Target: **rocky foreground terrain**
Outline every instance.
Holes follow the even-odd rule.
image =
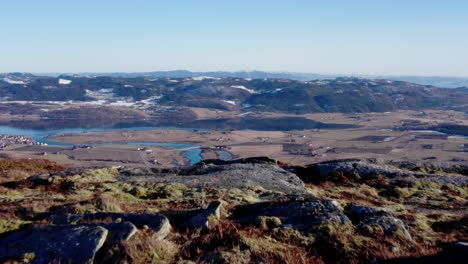
[[[366,160],[345,160],[325,162],[300,167],[265,158],[252,158],[228,162],[216,160],[208,160],[184,169],[99,168],[93,169],[66,168],[50,162],[38,160],[0,160],[0,262],[13,263],[356,263],[463,263],[468,253],[468,165],[417,163],[404,161]]]

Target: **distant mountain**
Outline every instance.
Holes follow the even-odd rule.
[[[158,77],[154,75],[143,77],[122,77],[108,76],[86,77],[75,75],[61,75],[57,77],[40,77],[27,74],[4,75],[0,80],[0,101],[82,101],[97,104],[112,104],[132,106],[148,106],[155,105],[199,107],[223,110],[265,111],[293,113],[334,112],[383,112],[404,109],[416,110],[433,109],[448,109],[468,112],[468,88],[448,89],[399,81],[380,79],[348,78],[344,77],[323,80],[301,81],[282,78],[257,78],[231,77],[226,78],[194,75],[194,77]],[[172,72],[171,74],[186,74]]]
[[[439,87],[448,88],[453,88],[468,87],[468,78],[458,77],[431,77],[411,76],[373,76],[373,78],[383,78],[391,80],[396,80],[410,82],[419,84],[424,85],[431,85]]]
[[[173,71],[138,72],[126,72],[104,73],[81,73],[80,76],[104,76],[119,77],[130,78],[141,77],[164,78],[179,78],[202,77],[207,77],[224,78],[228,77],[235,78],[270,79],[290,79],[302,81],[332,78],[339,77],[334,75],[326,75],[303,73],[270,72],[256,71],[238,71],[234,72],[222,71],[200,72],[195,72],[184,70],[175,70]],[[54,73],[49,75],[54,76]]]
[[[224,78],[229,77],[235,78],[270,79],[289,79],[303,81],[330,79],[341,77],[349,77],[351,76],[333,75],[329,75],[309,73],[281,72],[247,71],[237,71],[233,72],[223,71],[195,72],[184,70],[176,70],[172,71],[137,72],[127,72],[99,73],[93,72],[74,74],[67,74],[67,75],[87,77],[96,76],[122,77],[125,78],[148,77],[157,78],[178,78],[201,77],[205,76],[210,77]],[[397,81],[404,81],[424,85],[430,85],[445,88],[451,88],[468,87],[468,77],[452,77],[436,76],[432,77],[420,76],[407,76],[365,75],[356,75],[350,77],[359,77],[373,79],[385,79]],[[43,73],[42,76],[56,77],[64,74],[62,73]]]

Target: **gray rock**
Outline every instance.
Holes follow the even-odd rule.
[[[108,230],[108,234],[105,243],[107,245],[111,245],[120,243],[122,241],[127,241],[134,235],[138,232],[138,230],[136,226],[130,222],[124,222],[120,223],[107,223],[91,224],[88,226],[100,226]]]
[[[190,187],[203,188],[219,188],[223,189],[240,188],[251,188],[259,186],[269,190],[287,193],[296,193],[304,191],[304,184],[298,176],[281,168],[275,164],[265,163],[258,164],[254,163],[231,163],[220,165],[203,163],[180,172],[177,176],[172,175],[162,176],[156,173],[153,175],[143,175],[139,176],[131,174],[121,176],[121,180],[137,182],[153,182],[182,183]]]
[[[400,165],[396,163],[374,160],[368,160],[350,159],[348,160],[337,160],[327,161],[309,165],[306,167],[295,168],[295,172],[304,182],[317,183],[332,181],[338,183],[342,183],[341,177],[335,177],[343,175],[354,182],[365,182],[369,180],[375,179],[383,176],[391,182],[403,180],[408,181],[428,181],[445,184],[453,184],[462,186],[468,184],[468,177],[457,174],[448,174],[426,173],[419,171],[412,167]],[[448,166],[440,169],[452,173],[465,173],[461,167],[450,170]],[[427,163],[424,168],[428,168]],[[434,169],[439,167],[434,165]]]
[[[44,227],[37,227],[16,232],[0,240],[0,259],[17,258],[26,253],[34,253],[35,257],[32,263],[40,264],[45,263],[92,263],[96,253],[103,245],[109,232],[104,228],[99,226],[46,226]]]
[[[284,226],[288,226],[303,231],[307,231],[324,223],[342,224],[351,223],[347,216],[339,209],[333,201],[310,198],[303,201],[291,201],[275,204],[267,203],[263,203],[239,207],[234,214],[234,218],[237,218],[241,222],[252,222],[260,216],[267,216],[278,217],[283,225]]]
[[[155,225],[157,224],[153,223],[152,230],[154,231],[153,236],[154,239],[157,240],[161,240],[165,238],[170,234],[172,227],[168,219],[164,216],[159,222],[159,224]]]
[[[383,228],[384,233],[388,235],[392,235],[399,231],[403,234],[406,239],[410,241],[413,240],[404,222],[383,209],[379,208],[373,208],[357,205],[350,205],[347,209],[347,214],[353,222],[359,229],[363,230],[369,226],[379,226]]]
[[[137,227],[142,228],[146,226],[156,231],[157,231],[169,223],[167,217],[161,214],[147,214],[125,213],[120,213],[98,212],[100,213],[86,214],[74,214],[52,215],[46,219],[50,221],[55,224],[69,224],[78,223],[82,221],[101,221],[105,220],[131,222]]]
[[[468,242],[457,242],[454,247],[456,253],[462,256],[468,256]]]
[[[220,201],[213,201],[215,202],[211,202],[207,208],[201,211],[201,212],[190,219],[185,223],[184,222],[184,226],[194,228],[209,228],[209,217],[216,217],[214,218],[219,219],[221,218],[221,214],[222,204]]]

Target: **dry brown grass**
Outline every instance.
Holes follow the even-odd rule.
[[[0,159],[0,183],[4,182],[20,180],[32,175],[37,174],[43,173],[51,171],[58,171],[66,169],[66,167],[50,161],[43,159]]]
[[[157,263],[171,263],[179,252],[179,247],[174,243],[168,240],[157,240],[153,235],[152,231],[148,230],[142,230],[133,237],[129,241],[123,242],[123,247],[125,254],[124,260],[123,262],[136,264]]]

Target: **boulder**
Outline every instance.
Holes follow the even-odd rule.
[[[222,204],[220,201],[213,201],[215,202],[211,202],[207,208],[203,210],[198,214],[191,218],[185,223],[183,225],[187,227],[196,228],[209,228],[209,218],[212,217],[219,220],[221,218],[221,214]]]
[[[350,181],[355,182],[361,182],[367,180],[374,179],[382,175],[384,175],[389,178],[401,176],[409,176],[415,174],[412,172],[405,171],[398,169],[390,169],[378,164],[373,164],[362,160],[354,159],[349,159],[347,160],[337,160],[327,161],[309,165],[305,167],[298,168],[294,171],[304,182],[313,183],[320,183],[330,181],[337,183],[342,183],[347,180],[342,178],[344,177],[349,178]]]
[[[171,225],[167,217],[161,214],[146,214],[124,213],[115,213],[99,212],[101,213],[87,214],[74,214],[52,215],[47,218],[50,221],[55,224],[74,224],[79,223],[83,221],[101,221],[110,220],[114,222],[128,222],[140,229],[146,227],[153,229],[156,239],[163,239],[169,234],[171,229]],[[106,226],[103,224],[99,223],[100,226]]]
[[[245,223],[248,222],[252,223],[258,220],[260,216],[275,217],[279,218],[282,226],[289,227],[304,231],[307,231],[320,225],[325,223],[342,224],[351,223],[347,216],[341,211],[333,201],[310,198],[309,199],[294,201],[295,200],[278,203],[261,203],[250,205],[240,207],[236,209],[233,217],[240,221]]]
[[[151,227],[154,233],[153,234],[153,238],[156,240],[161,240],[167,237],[171,231],[172,227],[167,217],[164,216],[164,217],[160,219],[160,220],[157,224],[153,222],[153,226]]]
[[[100,226],[47,226],[43,227],[36,227],[15,232],[0,240],[0,259],[17,259],[27,253],[34,253],[34,258],[32,262],[37,264],[48,263],[92,263],[96,252],[103,246],[108,234],[108,230]]]
[[[410,240],[411,242],[412,238],[404,222],[383,209],[379,208],[373,208],[357,205],[350,205],[347,209],[347,214],[354,224],[362,231],[364,231],[368,228],[374,226],[380,226],[386,235],[392,235],[397,232],[401,232],[405,239]]]
[[[120,243],[122,241],[127,241],[134,235],[138,232],[137,228],[133,223],[129,222],[124,222],[120,223],[108,223],[90,224],[86,226],[100,226],[108,230],[108,234],[105,243],[107,245],[112,245]]]

